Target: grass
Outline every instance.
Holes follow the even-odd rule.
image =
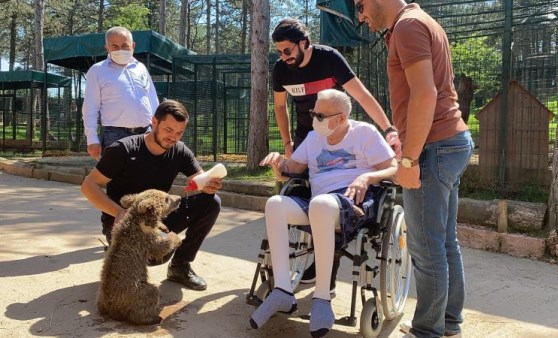
[[[263,167],[253,170],[248,170],[244,164],[230,164],[226,165],[227,169],[227,175],[226,179],[232,180],[236,180],[258,182],[275,182],[275,180],[272,169],[269,167]],[[208,170],[213,167],[214,163],[202,163],[202,167],[204,170]]]
[[[502,199],[517,200],[527,202],[547,203],[549,194],[548,187],[544,187],[533,185],[524,186],[520,189],[500,188],[495,185],[481,187],[468,185],[466,181],[463,181],[460,187],[459,196],[463,198],[468,198],[480,200],[487,200]],[[227,166],[228,175],[226,179],[256,182],[276,182],[271,168],[267,167],[251,171],[247,170],[245,164],[231,164]],[[204,163],[202,166],[204,170],[210,169],[214,164]]]

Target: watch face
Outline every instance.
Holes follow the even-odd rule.
[[[411,168],[413,165],[413,161],[407,158],[402,158],[401,161],[402,166],[406,168]]]

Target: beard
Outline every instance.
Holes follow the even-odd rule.
[[[304,57],[303,53],[302,52],[298,47],[297,50],[298,48],[296,56],[294,58],[294,62],[292,63],[286,63],[287,67],[292,70],[297,69],[303,61]]]
[[[160,137],[159,138],[158,127],[153,130],[154,141],[157,145],[166,150],[171,149],[174,145],[176,143],[172,143],[169,145],[165,144],[165,142]]]

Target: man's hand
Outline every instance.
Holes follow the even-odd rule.
[[[221,189],[222,185],[222,179],[220,178],[214,177],[209,179],[205,185],[202,190],[203,193],[210,194],[214,194],[218,192]]]
[[[368,179],[362,175],[354,180],[349,186],[344,194],[346,196],[355,201],[354,205],[360,205],[363,201],[368,188]]]
[[[402,187],[408,189],[417,189],[421,187],[420,176],[420,166],[418,165],[410,168],[406,168],[399,165],[396,175],[396,182]]]
[[[272,152],[267,155],[259,164],[260,166],[264,166],[268,165],[272,167],[274,174],[275,175],[277,180],[284,180],[283,176],[281,174],[282,172],[287,170],[286,166],[285,165],[286,160],[285,159],[282,155],[277,152]]]
[[[116,224],[120,222],[124,217],[126,213],[127,209],[122,208],[117,214],[115,217],[114,224]]]
[[[89,144],[87,147],[87,151],[90,156],[97,161],[99,161],[101,153],[101,145],[99,144]]]
[[[386,142],[391,146],[394,151],[396,155],[396,160],[400,160],[402,156],[402,148],[400,139],[397,131],[390,131],[385,137]]]

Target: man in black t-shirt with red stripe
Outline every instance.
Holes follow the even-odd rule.
[[[356,100],[384,133],[389,144],[393,146],[397,154],[400,148],[396,129],[391,124],[383,110],[377,101],[356,76],[342,55],[334,48],[321,45],[312,45],[307,28],[301,21],[291,18],[285,18],[277,25],[272,34],[272,39],[280,58],[275,64],[273,70],[274,111],[287,157],[291,155],[293,151],[304,139],[308,132],[312,130],[312,119],[308,111],[314,108],[318,92],[327,89],[334,88],[340,90],[344,90]],[[287,94],[292,95],[295,105],[297,125],[294,135],[294,143],[291,135],[287,105]]]

